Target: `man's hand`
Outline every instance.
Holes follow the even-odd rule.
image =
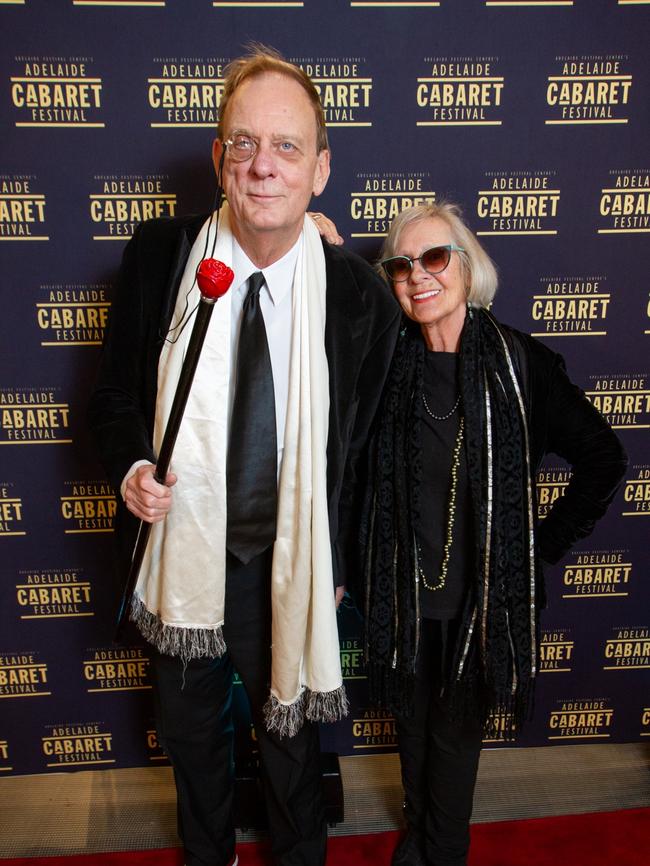
[[[155,468],[153,464],[140,465],[126,482],[124,496],[126,506],[137,518],[149,523],[156,523],[161,521],[165,518],[171,507],[172,499],[171,487],[176,483],[177,479],[173,473],[168,473],[165,480],[165,485],[159,484],[153,477]]]
[[[345,594],[346,588],[343,584],[343,586],[337,586],[335,589],[335,602],[336,608],[337,610]]]
[[[332,245],[342,245],[344,241],[342,237],[339,235],[335,224],[323,214],[318,212],[308,212],[307,214],[314,222],[321,236]]]

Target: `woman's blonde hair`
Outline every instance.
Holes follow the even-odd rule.
[[[380,261],[395,256],[401,234],[407,226],[413,223],[435,218],[441,219],[449,226],[452,242],[464,251],[458,252],[467,293],[468,302],[475,307],[489,307],[493,300],[498,286],[497,268],[463,218],[461,208],[453,202],[442,201],[430,204],[417,205],[404,210],[394,218],[380,253]],[[378,264],[378,270],[385,276],[382,268]]]

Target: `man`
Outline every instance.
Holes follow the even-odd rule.
[[[130,516],[154,523],[131,614],[144,636],[157,648],[153,658],[158,734],[173,764],[186,866],[228,866],[237,862],[232,814],[233,779],[231,701],[233,667],[238,671],[247,693],[256,730],[272,847],[277,866],[317,866],[325,863],[326,831],[322,804],[317,721],[337,719],[347,711],[338,658],[335,602],[342,594],[346,568],[354,556],[363,449],[378,403],[396,337],[398,310],[385,285],[359,257],[322,243],[306,214],[311,195],[320,195],[329,177],[330,157],[323,114],[316,89],[304,72],[273,53],[258,51],[231,64],[226,78],[213,160],[229,201],[217,219],[192,218],[149,221],[140,227],[126,249],[99,376],[90,404],[90,423],[110,479],[121,491]],[[180,368],[196,294],[194,273],[209,249],[236,272],[231,291],[216,304],[165,485],[153,480],[155,457]],[[119,531],[129,551],[134,532]]]

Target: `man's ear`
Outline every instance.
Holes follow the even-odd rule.
[[[324,149],[319,152],[317,159],[317,163],[314,175],[312,193],[316,196],[320,195],[325,188],[330,174],[330,159],[331,155],[329,149]]]

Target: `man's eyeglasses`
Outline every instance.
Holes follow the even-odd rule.
[[[435,275],[445,270],[449,264],[452,251],[464,252],[464,249],[454,244],[431,247],[424,251],[419,257],[413,258],[403,255],[391,257],[382,261],[381,264],[389,279],[396,282],[404,281],[408,279],[413,269],[415,262],[419,262],[424,270],[431,275]]]
[[[236,133],[223,142],[228,158],[236,162],[245,162],[253,158],[256,154],[259,148],[259,140],[249,135],[241,133]],[[291,141],[282,139],[272,144],[273,151],[280,157],[288,161],[292,161],[298,158],[301,153],[300,149]]]

